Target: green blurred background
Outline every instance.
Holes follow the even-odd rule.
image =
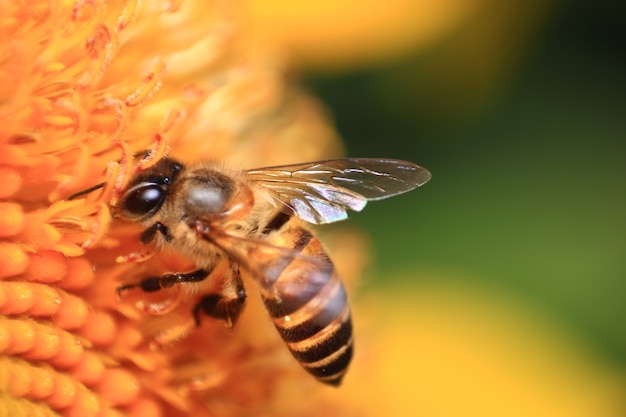
[[[366,290],[421,284],[431,280],[499,293],[559,327],[617,369],[626,366],[626,198],[626,47],[626,6],[620,2],[547,2],[544,13],[506,17],[510,21],[496,22],[504,15],[483,11],[425,49],[367,68],[335,74],[311,74],[306,82],[328,106],[347,145],[348,156],[384,156],[411,160],[430,169],[434,176],[430,183],[413,193],[370,205],[364,212],[351,217],[374,238],[376,266]]]

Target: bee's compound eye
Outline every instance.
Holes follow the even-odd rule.
[[[121,207],[123,213],[129,216],[137,217],[151,213],[157,210],[162,204],[166,196],[166,192],[161,185],[152,183],[143,183],[132,189],[127,192],[123,199]]]

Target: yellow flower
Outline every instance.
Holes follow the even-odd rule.
[[[148,265],[115,262],[117,257],[137,250],[138,229],[111,221],[108,205],[117,178],[122,178],[130,155],[154,147],[186,161],[202,159],[228,160],[246,167],[311,160],[339,154],[342,147],[316,101],[286,83],[281,61],[240,32],[237,1],[154,2],[81,0],[74,2],[3,2],[0,20],[0,213],[0,390],[0,416],[51,416],[300,415],[310,408],[306,392],[323,388],[297,366],[283,346],[258,302],[251,301],[235,331],[228,331],[219,323],[203,322],[202,329],[179,342],[161,348],[154,341],[170,341],[190,331],[188,306],[158,318],[136,309],[132,298],[119,302],[115,288],[152,270],[162,271],[181,261],[166,256]],[[71,200],[65,199],[71,194],[105,181],[106,188]],[[332,404],[319,404],[314,413],[331,412]]]

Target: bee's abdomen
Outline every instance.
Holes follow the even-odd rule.
[[[278,331],[295,358],[300,362],[304,369],[322,382],[338,386],[346,371],[352,356],[352,328],[350,311],[344,286],[337,275],[333,264],[317,239],[305,229],[295,228],[281,232],[281,238],[288,242],[289,247],[303,255],[294,259],[281,270],[271,286],[266,287],[262,292],[263,301]]]

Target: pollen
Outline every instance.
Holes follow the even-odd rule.
[[[28,266],[29,260],[27,253],[16,244],[5,242],[0,242],[0,263],[4,266],[0,271],[0,278],[7,278],[16,276],[24,272]]]
[[[136,377],[126,370],[120,369],[110,369],[105,371],[100,382],[99,381],[101,391],[107,395],[106,400],[107,400],[116,405],[127,405],[136,400],[140,389],[140,384]]]
[[[4,165],[0,165],[0,177],[2,180],[0,183],[0,198],[6,198],[10,197],[16,193],[21,187],[22,183],[22,177],[19,171],[12,166]]]

